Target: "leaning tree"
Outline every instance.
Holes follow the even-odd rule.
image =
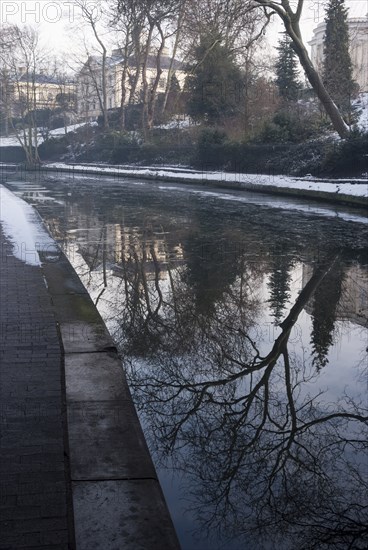
[[[343,116],[328,92],[319,73],[314,67],[304,44],[300,27],[300,21],[304,4],[304,0],[298,0],[294,11],[292,8],[290,0],[252,0],[257,6],[261,8],[269,18],[271,12],[277,14],[281,19],[284,25],[286,33],[289,35],[296,53],[307,77],[314,91],[321,102],[335,129],[342,139],[348,137],[349,133],[349,127],[344,120]]]

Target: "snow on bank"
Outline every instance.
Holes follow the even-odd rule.
[[[55,242],[50,236],[43,225],[41,220],[36,211],[27,203],[12,193],[4,186],[0,184],[0,222],[2,226],[2,230],[13,246],[12,252],[14,256],[28,264],[38,266],[42,264],[38,253],[54,255],[58,252],[58,248]]]
[[[357,126],[360,130],[364,132],[368,132],[368,91],[363,93],[359,94],[358,98],[352,103],[357,107],[359,115],[357,122]]]
[[[19,140],[15,137],[17,136],[11,136],[7,137],[0,137],[0,147],[16,146],[21,147]]]
[[[68,125],[67,128],[67,133],[70,133],[75,131],[80,128],[87,126],[97,126],[97,122],[91,122],[87,123],[83,122],[84,123],[79,123],[72,125]],[[62,127],[61,128],[57,128],[50,131],[49,135],[53,137],[61,137],[65,135],[65,129],[66,128]]]
[[[334,195],[340,194],[358,197],[368,197],[368,180],[364,179],[356,180],[326,180],[314,178],[310,176],[303,178],[293,178],[288,176],[276,175],[249,174],[228,172],[192,171],[180,170],[161,167],[156,169],[152,167],[148,168],[137,168],[118,166],[71,165],[62,163],[43,164],[44,169],[67,171],[74,171],[85,174],[104,174],[118,177],[127,176],[170,181],[187,181],[191,183],[209,183],[240,184],[240,188],[270,191],[274,188],[281,188],[287,191],[288,189],[305,191],[306,194],[317,191]]]
[[[60,138],[69,133],[75,132],[76,130],[85,126],[93,126],[97,125],[97,122],[86,123],[85,122],[72,125],[67,125],[65,133],[65,127],[57,128],[49,131],[49,137]],[[19,141],[15,135],[7,137],[0,137],[0,147],[12,146],[16,146],[21,147],[21,145]],[[44,139],[41,134],[40,129],[37,138],[37,145],[41,145],[43,143]]]
[[[165,124],[154,126],[155,129],[162,129],[166,130],[175,129],[180,129],[192,127],[198,125],[189,117],[186,118],[181,120],[180,119],[172,120],[169,122]]]

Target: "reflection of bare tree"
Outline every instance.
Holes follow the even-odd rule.
[[[196,478],[190,489],[196,497],[198,515],[211,533],[216,528],[226,534],[237,534],[257,541],[255,548],[262,548],[262,537],[269,541],[271,536],[277,548],[366,548],[368,539],[364,500],[367,485],[363,465],[365,445],[363,433],[368,420],[367,412],[357,398],[343,396],[338,403],[328,404],[323,402],[321,393],[312,385],[318,375],[312,365],[294,352],[290,343],[290,335],[302,310],[336,263],[332,261],[317,267],[280,326],[281,330],[268,353],[263,354],[255,337],[256,306],[248,301],[240,315],[227,295],[225,302],[231,306],[226,311],[220,301],[211,320],[198,317],[190,345],[179,353],[178,345],[159,345],[151,357],[152,368],[139,367],[132,372],[137,400],[153,429],[159,446],[175,457],[178,465]]]
[[[210,300],[198,312],[197,292],[201,274],[197,273],[197,283],[194,283],[194,276],[189,267],[181,263],[175,265],[168,261],[162,266],[152,245],[147,246],[144,240],[140,243],[131,243],[124,251],[120,265],[114,273],[121,277],[123,286],[122,299],[123,307],[117,310],[123,339],[120,343],[124,355],[148,357],[154,352],[159,355],[163,353],[177,354],[190,353],[196,345],[196,335],[205,331],[209,316],[213,319],[213,310],[221,315],[221,322],[226,324],[226,319],[235,315],[241,318],[240,326],[249,321],[251,310],[255,311],[257,300],[247,296],[250,281],[262,277],[263,271],[251,264],[246,266],[243,258],[238,261],[237,273],[231,274],[231,280],[237,279],[232,286],[223,275],[220,296],[225,293],[223,298],[214,303]],[[166,258],[170,257],[169,250],[166,250]]]

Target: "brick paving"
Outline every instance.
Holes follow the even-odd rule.
[[[66,417],[62,352],[50,297],[40,268],[28,265],[11,255],[10,247],[0,229],[1,256],[0,261],[0,550],[17,549],[74,549],[72,522],[72,514],[66,431],[64,421]]]

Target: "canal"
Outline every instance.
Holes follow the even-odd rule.
[[[367,515],[367,404],[368,298],[367,219],[362,211],[298,200],[192,186],[46,173],[24,179],[9,177],[6,186],[38,209],[50,232],[63,249],[99,309],[119,349],[133,397],[183,550],[368,548]]]

